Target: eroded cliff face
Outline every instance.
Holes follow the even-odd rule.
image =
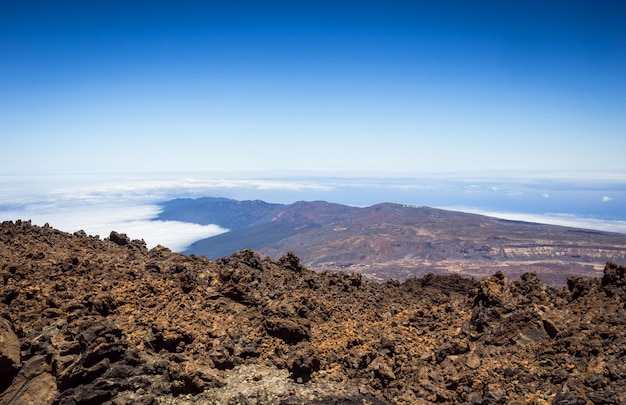
[[[357,275],[313,272],[302,267],[297,257],[288,254],[272,262],[246,249],[213,263],[201,257],[178,255],[161,246],[148,250],[144,243],[113,232],[105,241],[82,233],[70,234],[20,221],[0,225],[0,404],[175,404],[204,403],[208,404],[387,403],[626,404],[626,268],[608,263],[601,279],[570,278],[565,289],[551,289],[530,273],[511,283],[501,272],[481,281],[432,275],[403,282],[369,283]]]

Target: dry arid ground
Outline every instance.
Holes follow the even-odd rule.
[[[358,275],[306,270],[295,255],[287,254],[272,262],[247,249],[213,262],[201,257],[179,255],[161,246],[148,250],[144,243],[113,232],[105,240],[79,232],[72,234],[20,221],[0,224],[0,404],[377,404],[626,404],[626,267],[608,263],[601,278],[570,277],[565,288],[550,288],[529,272],[511,283],[501,272],[481,280],[435,275],[381,283],[366,282]]]

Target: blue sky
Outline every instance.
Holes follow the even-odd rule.
[[[442,207],[503,217],[626,233],[626,4],[622,1],[479,0],[469,1],[168,1],[25,1],[0,0],[0,220],[29,219],[67,231],[82,229],[105,237],[112,229],[180,250],[195,240],[225,231],[216,227],[154,220],[161,201],[178,197],[216,196],[286,203],[318,199],[360,206],[385,202]]]
[[[0,135],[3,146],[0,173],[106,173],[198,171],[220,171],[226,173],[287,175],[306,173],[333,175],[422,175],[435,172],[510,174],[517,176],[541,176],[553,172],[605,176],[626,176],[626,5],[621,1],[307,1],[275,2],[111,1],[37,2],[13,0],[0,2]]]

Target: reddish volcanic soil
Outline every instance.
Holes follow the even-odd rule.
[[[213,262],[202,257],[178,255],[161,246],[148,250],[144,243],[114,232],[104,240],[81,233],[70,234],[20,221],[0,224],[0,404],[357,404],[626,404],[626,267],[607,264],[600,278],[570,277],[565,288],[551,289],[530,272],[511,282],[500,272],[480,281],[453,276],[432,275],[382,283],[365,282],[360,275],[313,271],[303,268],[298,258],[290,253],[272,262],[247,249]]]

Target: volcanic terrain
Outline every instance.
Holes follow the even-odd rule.
[[[550,286],[564,286],[569,276],[600,277],[606,261],[626,262],[626,235],[622,234],[498,219],[484,216],[424,207],[414,207],[387,203],[361,208],[323,202],[299,202],[288,205],[266,203],[262,201],[238,201],[221,198],[174,199],[164,204],[159,218],[207,224],[215,223],[232,231],[199,241],[191,245],[184,253],[202,254],[213,260],[245,248],[251,248],[262,256],[278,257],[292,251],[298,256],[306,267],[315,270],[338,270],[360,273],[366,279],[375,281],[402,280],[427,274],[457,274],[467,277],[484,278],[498,271],[515,280],[530,270]]]
[[[454,276],[431,275],[381,283],[367,282],[358,274],[312,271],[303,267],[296,256],[288,253],[272,261],[246,249],[212,262],[203,257],[179,255],[160,245],[148,250],[144,242],[113,232],[105,239],[79,232],[72,234],[20,221],[0,224],[0,404],[432,404],[626,404],[626,268],[608,262],[600,278],[569,277],[566,288],[552,289],[529,272],[512,282],[501,272],[479,281]]]

